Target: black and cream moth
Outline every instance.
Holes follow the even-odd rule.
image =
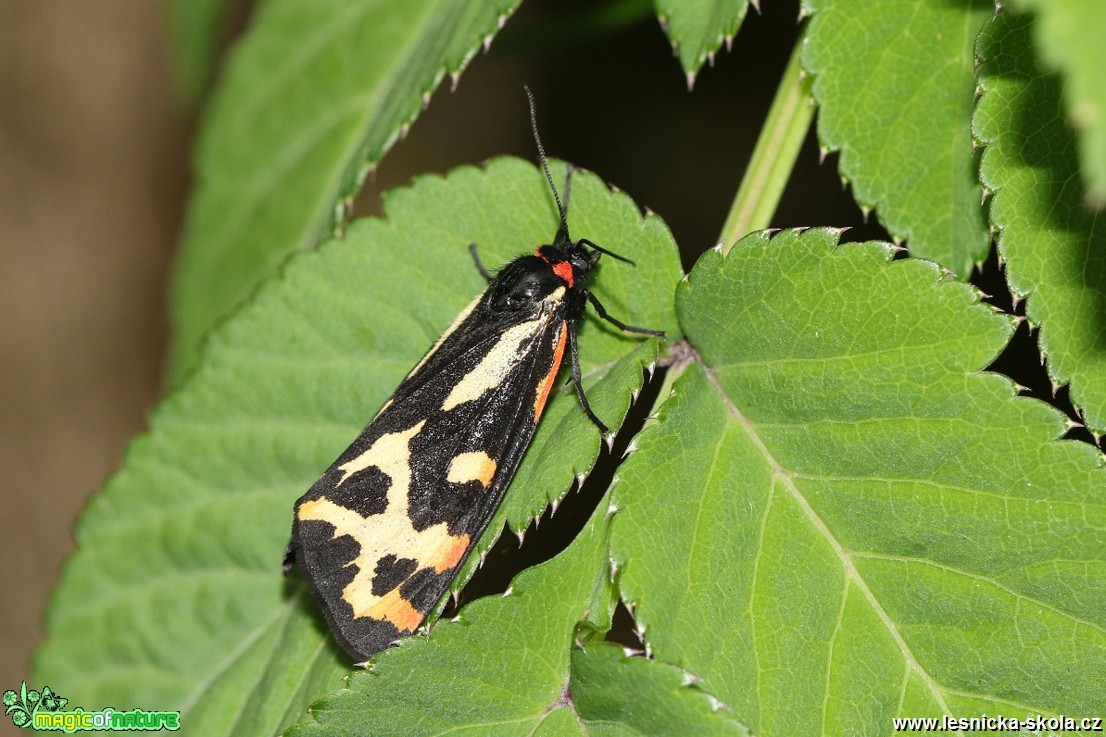
[[[416,630],[440,599],[498,507],[540,420],[567,347],[583,410],[605,433],[606,429],[590,409],[581,386],[575,335],[589,300],[603,318],[626,330],[654,335],[661,333],[628,326],[609,317],[585,285],[603,250],[587,240],[571,240],[565,215],[538,139],[539,154],[562,220],[554,243],[507,263],[491,280],[486,290],[463,310],[406,378],[364,431],[296,503],[289,554],[319,600],[334,636],[350,655],[362,661]]]

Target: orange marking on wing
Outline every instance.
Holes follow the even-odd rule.
[[[452,459],[447,474],[447,481],[457,484],[464,484],[470,481],[477,481],[487,490],[493,481],[497,466],[496,462],[483,451],[473,451],[459,454]]]
[[[493,479],[498,465],[489,457],[485,457],[481,463],[477,479],[486,490],[489,487]]]
[[[423,620],[425,613],[418,611],[405,599],[401,596],[397,587],[384,596],[371,607],[364,611],[355,613],[355,618],[366,617],[387,621],[395,625],[400,632],[413,632]]]
[[[541,382],[534,402],[534,414],[535,422],[539,419],[544,409],[550,391],[560,367],[563,358],[564,346],[567,335],[567,323],[563,323],[558,337],[555,352],[554,359],[547,375]]]
[[[461,561],[471,544],[471,538],[466,533],[458,536],[450,536],[443,543],[427,560],[423,561],[425,567],[433,567],[436,573],[441,573],[454,567]]]
[[[554,273],[565,281],[568,285],[570,287],[574,286],[574,277],[571,263],[566,261],[553,265],[553,269]]]

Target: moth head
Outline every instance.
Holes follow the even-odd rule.
[[[587,248],[578,242],[570,251],[568,259],[578,277],[584,276],[594,268],[599,260],[602,253],[600,250],[591,249]]]

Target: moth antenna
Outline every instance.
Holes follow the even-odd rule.
[[[587,239],[580,239],[579,244],[584,245],[618,260],[636,266],[636,262],[628,258],[602,247]]]
[[[567,215],[552,177],[548,166],[547,159],[538,131],[536,120],[536,107],[532,93],[528,86],[524,86],[529,103],[532,131],[546,179],[552,191],[558,210],[561,222],[561,227],[564,233],[566,240],[571,241],[567,224]]]

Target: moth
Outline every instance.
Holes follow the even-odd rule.
[[[566,210],[555,187],[537,129],[533,97],[527,88],[532,128],[539,157],[559,213],[559,227],[553,242],[510,262],[493,276],[481,265],[474,246],[470,247],[477,267],[489,282],[486,290],[465,308],[406,377],[370,424],[296,503],[286,567],[295,563],[315,594],[338,643],[356,660],[365,660],[417,629],[445,592],[498,507],[534,434],[567,351],[573,379],[582,409],[604,435],[609,431],[592,410],[582,387],[576,335],[589,302],[602,318],[625,331],[663,338],[663,332],[630,326],[610,316],[586,285],[602,253],[627,261],[585,239],[570,238]],[[571,168],[565,189],[568,202]]]

